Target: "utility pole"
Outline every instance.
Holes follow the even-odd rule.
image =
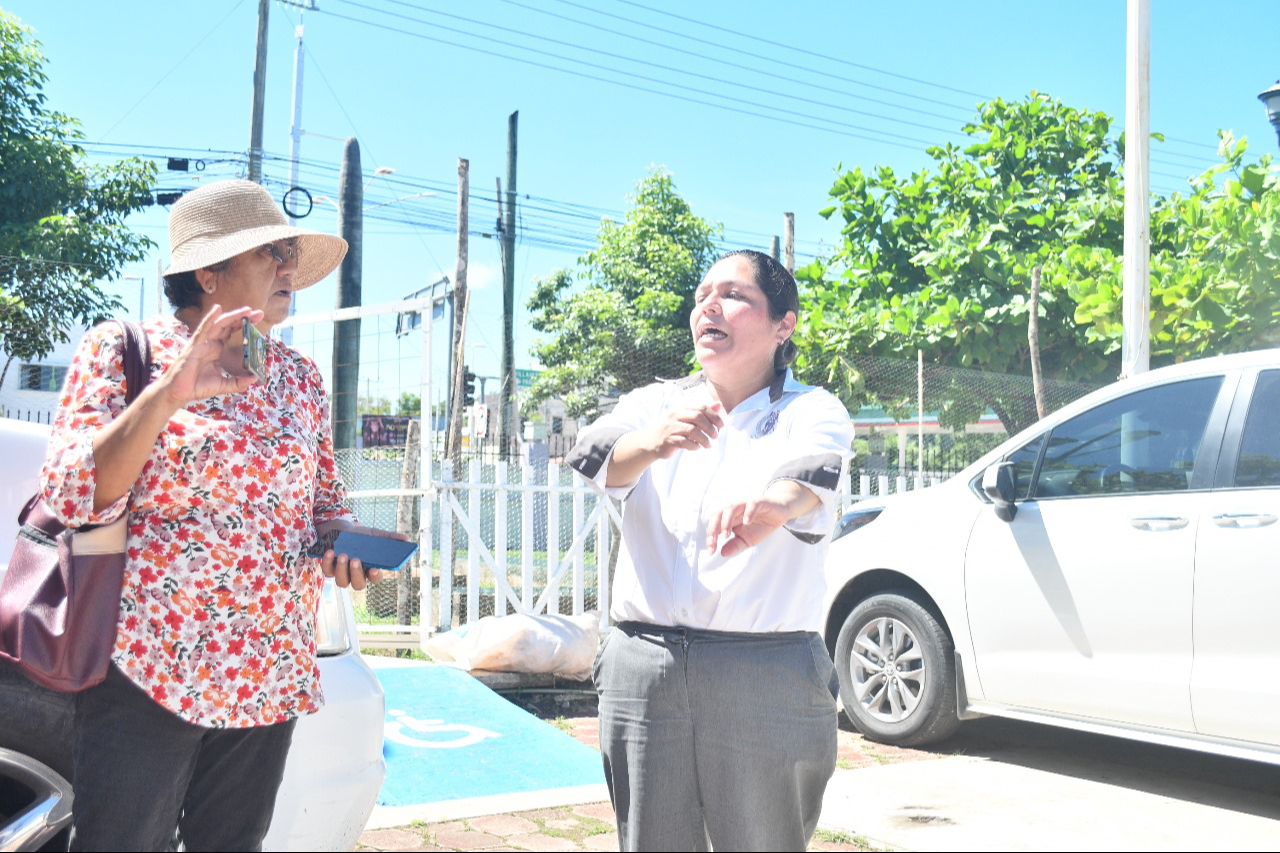
[[[771,237],[770,254],[774,261],[780,262],[781,261],[779,236],[775,235]]]
[[[784,254],[785,260],[784,264],[787,271],[793,274],[795,269],[794,246],[794,213],[788,212],[784,214]]]
[[[303,16],[306,11],[316,9],[314,0],[280,0],[290,5],[295,5],[299,10],[299,22],[295,29],[296,42],[294,60],[293,92],[292,97],[290,135],[290,173],[289,190],[299,186],[299,171],[300,149],[303,132],[301,122],[305,61]],[[293,327],[290,326],[280,331],[281,340],[287,345],[293,345]],[[284,205],[290,224],[296,225],[297,220],[293,214],[296,208],[296,202],[292,205]],[[294,316],[296,309],[296,300],[290,300],[289,316]]]
[[[1128,0],[1127,13],[1125,160],[1124,165],[1124,217],[1121,378],[1130,377],[1149,370],[1150,298],[1149,253],[1150,234],[1149,197],[1150,11],[1150,0]]]
[[[359,306],[362,302],[362,245],[363,185],[359,143],[353,136],[345,144],[340,178],[338,223],[340,236],[347,240],[350,248],[339,267],[336,305],[338,309]],[[356,448],[358,413],[358,389],[361,319],[355,318],[336,322],[334,331],[332,424],[335,450]],[[423,400],[423,405],[429,408],[429,401]]]
[[[461,435],[465,378],[465,331],[469,300],[467,284],[469,215],[468,206],[469,182],[469,161],[464,158],[458,158],[457,242],[457,255],[453,287],[453,304],[455,308],[455,319],[451,344],[453,349],[452,372],[450,380],[448,433],[446,439],[446,455],[453,460],[453,476],[456,482],[462,476]]]
[[[250,180],[258,183],[262,181],[263,125],[267,55],[267,43],[269,12],[270,4],[269,0],[259,0],[256,54],[253,82],[253,95],[248,176]]]
[[[300,149],[303,132],[301,122],[305,61],[303,16],[306,11],[316,9],[314,0],[306,0],[302,3],[297,0],[281,0],[299,8],[299,22],[295,30],[296,43],[294,59],[293,94],[292,101],[290,135],[290,189],[298,186]],[[291,224],[297,224],[292,209],[285,208]]]
[[[508,130],[508,150],[505,216],[502,233],[503,279],[503,304],[504,308],[502,362],[499,407],[499,423],[500,459],[509,458],[514,418],[512,403],[515,387],[515,375],[513,359],[514,277],[515,249],[517,136],[518,110],[509,115]]]

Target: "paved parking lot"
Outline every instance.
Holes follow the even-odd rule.
[[[1280,767],[1011,721],[991,718],[966,723],[957,735],[935,750],[908,750],[872,743],[842,725],[837,772],[828,790],[822,827],[809,850],[1273,850],[1280,835]],[[617,850],[613,816],[607,801],[545,808],[525,808],[501,815],[426,822],[365,832],[360,850]],[[513,698],[586,744],[597,748],[598,729],[592,702],[584,696],[543,696]]]

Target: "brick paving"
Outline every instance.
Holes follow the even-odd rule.
[[[399,828],[365,831],[358,840],[357,851],[486,851],[618,851],[615,816],[608,801],[433,823],[420,823]],[[837,767],[846,769],[938,757],[938,753],[894,747],[867,741],[842,722],[838,738]],[[584,701],[528,703],[514,700],[588,745],[598,750],[599,728],[592,703]],[[862,838],[820,829],[808,849],[812,851],[867,851],[877,849]]]

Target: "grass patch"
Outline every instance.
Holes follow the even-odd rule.
[[[381,647],[360,647],[360,653],[364,655],[398,658],[430,662],[434,660],[420,649],[396,649]]]
[[[539,824],[541,833],[552,837],[562,838],[578,842],[585,838],[612,832],[615,827],[599,819],[578,815],[565,809],[562,818],[577,821],[578,825],[570,829],[563,829],[547,826],[545,819],[534,819]]]
[[[862,850],[872,851],[876,849],[865,836],[857,835],[843,831],[818,828],[814,834],[814,840],[837,844],[842,844],[855,846]]]

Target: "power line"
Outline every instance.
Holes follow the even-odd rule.
[[[429,36],[326,10],[319,10],[322,14],[456,48],[476,52],[506,60],[543,68],[605,84],[619,86],[722,110],[788,124],[793,127],[803,127],[849,138],[855,138],[916,151],[913,146],[878,138],[766,114],[616,80],[609,79],[565,68]],[[866,128],[767,105],[756,105],[763,108],[880,134],[926,145],[933,144],[927,141],[879,130]],[[651,80],[642,76],[605,67],[566,57],[555,56],[560,59],[598,68],[638,79]],[[487,40],[536,53],[548,54],[547,52],[492,39]],[[660,84],[687,91],[702,92],[690,87],[664,81],[652,80]],[[728,100],[748,103],[752,102],[714,93],[705,93]],[[392,16],[416,20],[409,17],[386,12]],[[416,21],[431,26],[439,26],[420,21]],[[477,38],[485,37],[467,34]]]
[[[402,0],[385,0],[396,5],[447,18],[519,35],[617,59],[772,95],[800,100],[817,105],[904,123],[942,132],[949,132],[944,129],[846,107],[826,101],[819,101],[712,76],[693,71],[629,56],[547,36],[507,27],[432,9]],[[867,101],[918,114],[949,121],[955,118],[888,101],[851,94],[847,90],[825,86],[791,77],[772,73],[767,75],[772,80],[782,80],[803,86],[836,93],[842,96]],[[642,39],[646,43],[656,45],[717,64],[739,69],[754,73],[764,73],[758,68]],[[352,0],[340,1],[360,6]],[[478,37],[465,31],[457,31]]]
[[[559,200],[523,192],[521,210],[544,215],[530,218],[541,223],[547,218],[599,225],[600,220],[606,218],[622,222],[626,216],[625,211]],[[443,222],[453,222],[455,213],[450,199],[456,197],[456,190],[453,185],[397,173],[394,179],[390,176],[380,183],[394,184],[397,189],[414,190],[428,189],[449,206],[438,214]],[[735,228],[725,228],[726,238],[751,242],[758,240],[767,241],[772,235]],[[300,166],[308,174],[333,173],[337,168],[328,162],[301,159]],[[477,204],[491,206],[490,212],[477,217],[477,222],[496,212],[496,199],[481,192],[473,192],[470,196],[473,206]],[[278,161],[287,162],[287,158],[264,151],[264,164]],[[815,247],[821,246],[821,241],[801,239],[797,244]],[[414,199],[415,209],[433,203],[428,199]],[[370,193],[368,201],[378,201],[382,196]],[[588,237],[594,240],[594,232]]]
[[[200,48],[209,37],[243,4],[244,0],[237,0],[224,16],[201,38],[130,107],[102,136],[109,136],[121,123],[189,58],[196,50]]]
[[[927,81],[879,68],[850,61],[843,58],[827,55],[731,29],[642,4],[631,0],[616,0],[621,3],[723,32],[833,62],[897,78],[988,100],[989,96],[949,86],[931,81]],[[579,5],[574,2],[567,5]],[[609,14],[594,10],[601,14]]]
[[[869,83],[853,78],[843,77],[774,58],[761,56],[766,61],[851,84],[886,92],[958,110],[971,111],[972,105],[959,105]],[[692,55],[715,62],[730,64],[721,59],[709,57],[656,41],[552,12],[514,0],[499,0],[505,3],[616,35],[636,40],[648,44]],[[608,13],[564,0],[556,0],[568,5],[625,21],[650,29],[710,45],[718,49],[723,49],[720,44]],[[760,74],[759,69],[746,68]]]

